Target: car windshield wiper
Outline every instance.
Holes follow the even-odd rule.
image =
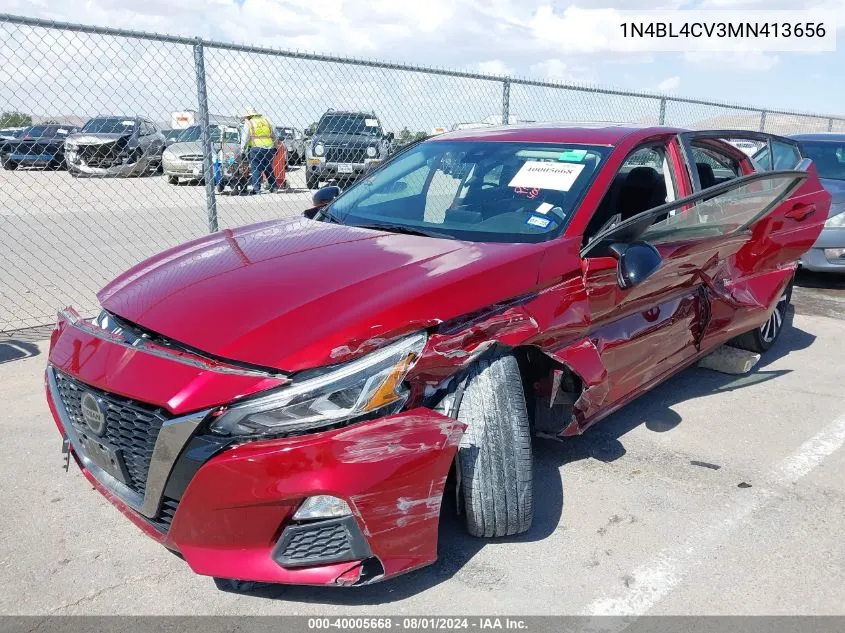
[[[446,239],[455,239],[450,235],[439,232],[411,226],[395,224],[381,224],[374,223],[370,224],[355,224],[358,228],[363,228],[403,234],[426,236],[426,237]]]

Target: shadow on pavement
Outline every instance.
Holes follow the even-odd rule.
[[[0,364],[32,357],[39,355],[40,351],[37,345],[31,342],[14,339],[0,339]]]
[[[530,542],[546,538],[558,528],[562,514],[565,496],[560,467],[572,462],[589,458],[611,463],[626,453],[620,438],[642,423],[652,432],[667,432],[684,421],[671,407],[677,403],[712,394],[732,391],[771,380],[785,374],[791,370],[765,370],[767,366],[791,352],[805,349],[813,343],[816,336],[794,327],[787,327],[783,332],[776,346],[764,356],[752,372],[741,376],[729,375],[695,367],[686,370],[651,390],[647,396],[633,402],[594,426],[583,435],[559,441],[538,438],[534,440],[535,496],[535,518],[531,529],[524,535],[494,540],[497,542]],[[405,599],[459,575],[464,583],[481,588],[498,583],[495,567],[468,563],[489,541],[469,536],[455,510],[454,493],[447,490],[443,505],[439,537],[438,561],[431,566],[378,584],[348,589],[317,587],[264,585],[247,594],[271,599],[342,605],[376,605]],[[788,321],[792,326],[793,315],[790,310]]]

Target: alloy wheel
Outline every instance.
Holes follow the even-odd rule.
[[[761,327],[761,336],[764,342],[769,343],[773,342],[777,337],[783,325],[785,319],[788,302],[788,292],[785,290],[779,299],[777,305],[769,318]]]

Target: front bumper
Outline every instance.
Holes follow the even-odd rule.
[[[87,175],[110,176],[131,176],[143,174],[150,167],[149,157],[141,155],[136,162],[120,163],[115,163],[108,166],[94,166],[87,164],[85,160],[80,154],[79,150],[66,150],[65,154],[67,167],[71,171]]]
[[[825,253],[825,249],[845,249],[845,228],[825,228],[810,250],[803,254],[800,259],[800,264],[802,268],[812,271],[821,272],[838,272],[845,273],[845,257],[831,257]]]
[[[168,176],[191,178],[201,178],[203,174],[203,163],[194,161],[173,160],[164,158],[162,163],[163,169],[163,173]]]
[[[363,163],[350,163],[328,162],[323,161],[317,162],[313,159],[309,159],[307,167],[308,174],[319,175],[321,179],[328,180],[334,179],[355,178],[359,177],[377,167],[382,161],[379,159],[368,160]]]
[[[70,440],[70,450],[87,479],[125,515],[147,534],[182,556],[196,573],[219,577],[277,583],[343,585],[370,582],[405,572],[435,562],[440,505],[446,479],[465,425],[422,407],[386,417],[320,433],[230,445],[227,440],[204,433],[209,408],[173,416],[163,427],[155,443],[143,497],[131,494],[85,454],[79,435],[80,419],[72,420],[57,387],[57,371],[96,390],[103,389],[101,369],[113,359],[135,369],[114,387],[118,391],[150,381],[137,381],[140,371],[166,372],[169,359],[132,352],[129,361],[101,339],[92,358],[80,366],[64,355],[85,339],[85,333],[67,326],[53,340],[46,380],[48,403],[61,434]],[[353,513],[342,520],[293,521],[293,515],[304,499],[316,495],[330,495],[345,500]],[[161,394],[150,393],[147,402],[162,403]],[[126,394],[138,401],[140,395]]]

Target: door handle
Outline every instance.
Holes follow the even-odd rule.
[[[816,211],[816,205],[807,203],[796,203],[784,216],[796,221],[803,221],[813,215]]]

